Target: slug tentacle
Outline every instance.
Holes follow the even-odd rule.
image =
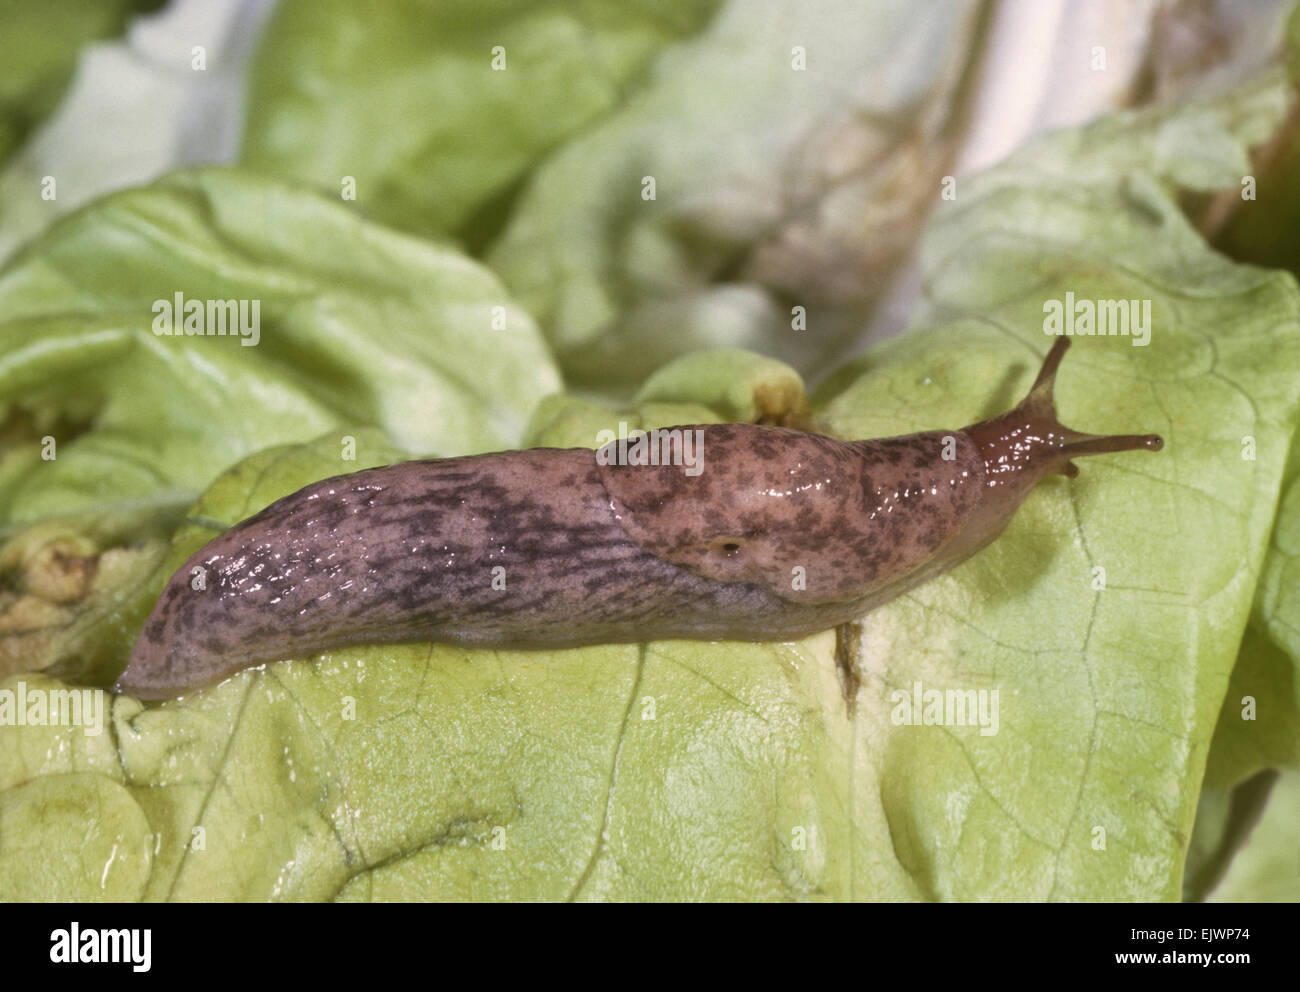
[[[1120,452],[1141,449],[1160,451],[1164,440],[1156,434],[1130,435],[1093,435],[1075,431],[1060,424],[1056,411],[1053,392],[1056,373],[1071,341],[1069,337],[1059,337],[1050,350],[1034,383],[1022,406],[1055,426],[1064,439],[1060,453],[1066,460],[1062,468],[1055,469],[1073,478],[1079,470],[1068,460],[1080,456]]]
[[[1143,449],[1157,452],[1164,446],[1160,435],[1094,435],[1076,431],[1060,423],[1055,406],[1053,391],[1057,371],[1072,339],[1060,336],[1049,351],[1031,389],[1022,402],[1006,414],[972,425],[965,430],[975,441],[981,451],[991,485],[1012,486],[1026,492],[1045,474],[1057,473],[1073,478],[1078,470],[1071,460],[1076,457]]]
[[[117,689],[148,699],[170,698],[254,665],[358,644],[429,641],[498,648],[543,648],[678,638],[783,642],[841,625],[956,565],[995,539],[1045,473],[1075,474],[1075,456],[1162,447],[1157,435],[1090,436],[1062,426],[1055,411],[1052,385],[1069,340],[1061,337],[1050,351],[1027,397],[1010,413],[955,431],[932,431],[882,439],[846,441],[794,430],[748,424],[697,425],[665,429],[685,460],[611,461],[611,449],[540,449],[398,464],[323,480],[278,501],[209,542],[172,576],[139,635]]]

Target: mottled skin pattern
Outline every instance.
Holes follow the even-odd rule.
[[[1074,455],[1160,446],[1159,438],[1083,436],[1056,423],[1050,383],[1068,338],[1061,338],[1029,396],[1013,412],[965,429],[851,443],[780,428],[730,424],[680,428],[703,431],[702,471],[693,477],[680,466],[608,465],[589,449],[541,449],[399,464],[324,480],[284,498],[208,543],[173,576],[146,623],[117,688],[141,698],[166,698],[210,684],[250,665],[364,643],[431,641],[506,648],[538,648],[665,639],[791,640],[846,622],[972,555],[999,533],[1036,482],[1047,472],[1072,473]],[[192,588],[194,568],[204,569],[205,588]]]
[[[693,477],[677,466],[602,465],[601,477],[622,528],[641,548],[696,574],[719,581],[756,583],[780,598],[804,604],[855,603],[901,580],[934,556],[958,533],[978,502],[983,480],[983,460],[975,444],[962,432],[932,432],[879,440],[846,443],[823,436],[783,429],[731,424],[684,428],[703,431],[703,471]],[[760,628],[755,639],[772,639],[773,629],[750,616],[736,630]],[[797,582],[794,569],[804,569]]]

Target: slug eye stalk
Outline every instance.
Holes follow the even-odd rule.
[[[1070,337],[1058,337],[1049,351],[1031,388],[1020,404],[1006,414],[971,426],[966,429],[979,446],[992,479],[1004,482],[1010,473],[1033,470],[1035,479],[1043,474],[1058,473],[1072,478],[1079,473],[1072,461],[1075,457],[1137,450],[1161,451],[1164,440],[1157,434],[1096,435],[1079,432],[1060,423],[1054,401],[1054,385],[1059,366],[1071,343]]]

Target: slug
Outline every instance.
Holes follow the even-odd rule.
[[[116,689],[146,700],[166,698],[209,685],[251,665],[375,642],[432,641],[491,648],[545,648],[664,639],[789,641],[848,622],[970,557],[998,535],[1039,480],[1049,473],[1076,475],[1075,456],[1163,447],[1157,435],[1092,436],[1061,426],[1051,397],[1055,375],[1070,339],[1057,339],[1027,397],[1009,413],[954,431],[931,431],[883,439],[848,441],[777,427],[731,424],[686,427],[703,444],[695,474],[679,465],[611,464],[610,450],[535,449],[396,464],[326,479],[279,500],[206,544],[170,579],[140,634]],[[192,586],[198,569],[207,577],[203,589]]]

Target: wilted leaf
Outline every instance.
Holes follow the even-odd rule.
[[[489,259],[542,325],[567,371],[596,388],[635,384],[652,370],[691,348],[743,347],[772,355],[806,372],[825,369],[841,344],[856,337],[886,277],[917,236],[928,208],[938,201],[959,87],[979,6],[959,0],[921,7],[899,0],[863,6],[832,0],[791,4],[776,0],[729,2],[701,35],[670,47],[657,57],[647,83],[619,112],[564,147],[536,172]]]

